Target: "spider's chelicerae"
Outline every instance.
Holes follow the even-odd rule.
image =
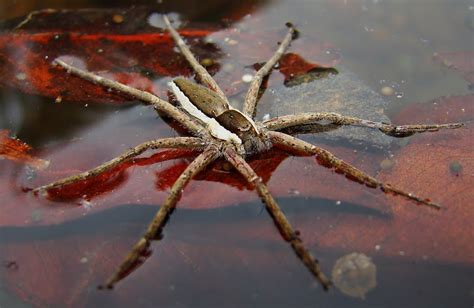
[[[169,216],[174,209],[185,187],[194,176],[218,159],[224,159],[234,167],[257,192],[285,241],[289,243],[296,254],[326,290],[332,283],[321,271],[318,262],[305,247],[299,234],[292,227],[262,180],[245,160],[251,155],[277,147],[300,156],[315,156],[327,166],[369,187],[378,188],[385,192],[402,196],[416,203],[439,209],[439,205],[381,182],[323,149],[280,131],[325,121],[338,125],[350,125],[361,126],[379,130],[383,133],[393,136],[406,136],[421,132],[434,131],[461,127],[462,123],[456,123],[437,125],[407,125],[399,126],[344,116],[334,113],[308,113],[278,117],[261,122],[253,120],[259,91],[264,77],[269,74],[289,46],[296,33],[292,25],[287,23],[288,31],[276,52],[272,56],[257,72],[253,78],[245,99],[242,111],[232,108],[223,92],[204,67],[200,65],[176,30],[172,26],[165,15],[164,20],[170,33],[181,52],[194,70],[205,87],[181,78],[176,79],[169,83],[172,91],[180,104],[178,108],[154,95],[76,68],[58,59],[53,63],[62,67],[70,73],[97,84],[120,92],[154,106],[156,110],[178,122],[193,137],[178,137],[153,140],[141,144],[113,159],[88,171],[62,179],[47,185],[36,188],[34,192],[45,192],[93,177],[141,154],[149,149],[173,148],[190,149],[201,152],[187,167],[173,185],[166,199],[144,233],[112,276],[106,282],[105,287],[111,288],[142,262],[149,249],[150,244],[161,232]]]

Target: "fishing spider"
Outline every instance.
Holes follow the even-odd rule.
[[[77,68],[58,59],[52,63],[63,68],[68,72],[89,81],[135,98],[152,105],[159,112],[177,121],[193,137],[179,137],[158,139],[145,142],[127,151],[121,155],[92,169],[34,189],[35,193],[61,188],[67,185],[94,177],[151,149],[173,148],[190,149],[201,152],[187,167],[172,186],[169,194],[144,233],[128,254],[116,271],[105,283],[105,287],[111,288],[143,262],[152,241],[158,238],[182,194],[183,190],[193,177],[218,159],[224,159],[255,188],[284,240],[288,242],[298,257],[326,290],[331,286],[331,282],[320,269],[319,263],[305,247],[299,233],[295,231],[261,179],[246,161],[246,158],[274,147],[280,148],[299,156],[315,156],[322,164],[372,188],[380,188],[382,191],[402,196],[416,203],[439,209],[439,205],[381,182],[323,149],[280,131],[290,128],[296,128],[323,121],[338,125],[353,125],[377,129],[390,136],[406,136],[421,132],[460,127],[463,123],[455,123],[439,125],[407,125],[399,126],[344,116],[334,113],[309,113],[281,116],[260,122],[253,120],[255,113],[259,90],[264,77],[270,73],[295,37],[297,32],[291,24],[287,24],[288,30],[283,40],[274,54],[254,75],[245,98],[242,112],[230,106],[226,96],[205,68],[198,62],[176,30],[172,27],[168,18],[163,17],[168,30],[180,51],[189,63],[205,87],[181,78],[170,81],[170,86],[181,106],[176,107],[154,95],[105,78]]]

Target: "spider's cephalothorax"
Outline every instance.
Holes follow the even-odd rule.
[[[234,144],[240,155],[246,155],[255,154],[267,150],[271,148],[271,143],[267,135],[263,133],[263,127],[258,127],[254,120],[237,109],[233,108],[229,103],[210,89],[182,78],[176,78],[169,84],[173,93],[181,106],[185,111],[199,121],[208,131],[213,137]]]
[[[414,202],[437,209],[441,207],[432,202],[382,182],[338,158],[328,151],[280,131],[297,132],[299,128],[322,121],[338,125],[353,125],[376,129],[388,135],[405,136],[416,133],[462,127],[461,123],[422,125],[405,125],[399,126],[344,116],[334,113],[308,113],[278,117],[261,122],[255,122],[253,118],[255,113],[259,89],[265,76],[269,74],[295,37],[296,30],[288,23],[288,31],[277,50],[270,58],[256,73],[252,80],[241,111],[231,107],[226,96],[204,67],[200,65],[175,29],[171,25],[168,19],[165,15],[163,20],[180,51],[194,70],[205,87],[181,78],[174,79],[169,85],[180,106],[178,108],[154,95],[77,68],[58,59],[52,63],[65,69],[69,73],[102,86],[125,94],[152,105],[158,112],[175,120],[192,136],[167,138],[148,141],[133,148],[119,156],[92,169],[34,189],[35,193],[58,189],[73,183],[89,179],[141,154],[149,149],[170,148],[186,148],[200,153],[187,167],[172,186],[168,195],[145,232],[106,283],[106,288],[111,288],[140,264],[150,248],[151,243],[158,238],[169,216],[173,211],[185,187],[194,176],[218,159],[224,159],[254,187],[274,221],[284,240],[288,242],[296,254],[324,288],[328,289],[331,283],[320,269],[318,262],[304,246],[299,233],[295,231],[271,195],[266,185],[245,160],[249,155],[268,150],[274,146],[300,156],[315,156],[325,165],[369,187],[402,196]]]

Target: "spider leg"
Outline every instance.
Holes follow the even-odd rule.
[[[53,64],[63,67],[68,73],[71,73],[81,78],[97,84],[103,87],[112,89],[130,96],[149,104],[153,105],[156,110],[164,113],[175,120],[188,130],[192,135],[201,136],[206,133],[205,129],[201,126],[197,124],[186,114],[167,102],[148,92],[136,89],[132,87],[123,84],[97,75],[80,69],[68,64],[61,60],[55,58]]]
[[[264,77],[269,74],[272,69],[282,56],[288,47],[296,32],[295,28],[290,24],[288,24],[288,31],[284,38],[279,47],[271,57],[265,64],[264,66],[259,69],[252,79],[250,86],[245,99],[243,109],[243,113],[253,118],[255,114],[258,95],[258,93]]]
[[[207,166],[218,158],[220,154],[219,150],[214,146],[210,145],[195,159],[188,166],[179,177],[173,185],[168,196],[148,226],[147,230],[142,236],[119,266],[117,271],[108,279],[105,285],[109,289],[113,288],[115,284],[125,277],[138,266],[144,262],[143,258],[147,255],[148,249],[152,240],[156,239],[164,226],[169,216],[175,208],[176,204],[180,198],[183,190],[190,180]]]
[[[386,135],[397,137],[404,137],[412,135],[416,133],[429,132],[433,132],[442,129],[453,129],[461,127],[465,124],[461,123],[435,124],[396,125],[380,122],[376,122],[348,116],[344,116],[337,113],[301,113],[303,114],[291,115],[287,115],[273,118],[263,122],[262,123],[265,128],[269,130],[277,131],[294,128],[300,126],[314,124],[320,121],[327,121],[333,124],[340,125],[345,125],[358,126],[378,129]]]
[[[364,184],[369,187],[374,188],[379,188],[384,192],[388,192],[393,194],[402,196],[410,200],[439,210],[441,206],[432,202],[428,199],[424,199],[412,194],[391,186],[382,182],[340,159],[328,151],[315,146],[300,139],[279,132],[269,131],[267,133],[273,145],[297,152],[303,155],[316,156],[325,166],[336,169],[337,171],[341,172],[349,178]]]
[[[225,159],[252,185],[256,188],[257,192],[264,203],[268,212],[272,217],[276,225],[285,241],[289,242],[297,256],[302,260],[305,265],[321,284],[326,291],[332,284],[330,281],[321,270],[319,265],[319,261],[313,257],[304,245],[298,233],[294,231],[287,218],[271,195],[267,187],[262,180],[242,157],[238,154],[232,148],[228,147],[224,153]]]
[[[166,138],[144,142],[125,152],[119,156],[96,167],[87,171],[61,179],[50,184],[38,187],[33,190],[34,193],[45,192],[51,189],[58,188],[80,181],[82,181],[98,175],[116,166],[141,154],[149,149],[168,148],[189,148],[191,149],[202,148],[206,145],[202,139],[193,137],[178,137],[174,138]]]
[[[173,28],[167,16],[163,14],[163,19],[167,27],[167,28],[175,42],[180,51],[197,74],[201,81],[202,82],[211,89],[215,91],[225,102],[228,102],[227,97],[216,82],[208,72],[196,59],[191,51],[177,31]]]

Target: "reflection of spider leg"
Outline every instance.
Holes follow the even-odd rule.
[[[163,19],[171,35],[180,51],[186,59],[198,76],[203,84],[204,84],[217,93],[223,100],[227,102],[227,98],[224,93],[219,86],[212,77],[207,71],[196,59],[192,53],[189,48],[179,34],[172,26],[167,16],[164,14]]]
[[[143,143],[125,152],[119,156],[92,169],[78,174],[67,177],[49,184],[34,189],[33,192],[44,192],[51,189],[58,188],[80,181],[86,180],[96,176],[116,166],[141,154],[149,149],[170,148],[202,149],[205,145],[202,139],[193,137],[178,137],[174,138],[167,138],[149,141]]]
[[[269,131],[268,134],[274,146],[282,147],[288,150],[292,150],[303,155],[316,155],[317,159],[324,165],[328,167],[333,168],[342,173],[347,177],[358,182],[360,182],[371,188],[380,188],[382,191],[391,193],[402,196],[410,200],[437,209],[441,209],[440,205],[431,202],[430,200],[421,198],[412,194],[391,186],[382,182],[338,158],[328,151],[318,147],[299,139],[279,132]]]
[[[243,108],[243,113],[253,118],[255,114],[257,101],[258,97],[258,93],[264,77],[269,74],[272,69],[275,65],[281,58],[288,47],[296,31],[290,23],[288,26],[289,28],[287,33],[277,50],[265,64],[264,66],[259,69],[252,79],[249,89],[247,92]]]
[[[297,256],[302,260],[305,265],[320,282],[326,291],[330,287],[331,283],[321,270],[317,259],[315,259],[305,247],[298,233],[294,231],[287,218],[271,195],[267,187],[259,176],[255,172],[245,160],[232,149],[229,146],[224,153],[226,160],[230,162],[233,166],[250,184],[254,186],[260,197],[265,204],[267,210],[272,217],[277,227],[285,240],[290,243]]]
[[[143,263],[143,258],[147,255],[150,244],[152,240],[156,239],[164,226],[169,216],[173,211],[185,187],[190,181],[195,176],[207,166],[218,158],[220,154],[217,148],[211,145],[204,150],[201,154],[192,161],[179,177],[173,185],[166,199],[148,226],[146,231],[119,266],[117,271],[110,277],[106,283],[105,287],[109,288],[113,288],[116,283],[132,272],[135,268]]]
[[[203,127],[197,124],[186,114],[182,112],[177,108],[156,96],[148,92],[136,89],[132,87],[123,84],[97,75],[80,69],[68,64],[61,60],[57,59],[52,63],[62,67],[69,73],[73,74],[83,79],[84,79],[108,89],[112,89],[154,106],[156,110],[172,118],[191,133],[196,136],[200,136],[207,133],[206,132]]]
[[[327,121],[332,124],[341,125],[346,125],[359,126],[379,129],[382,132],[390,136],[401,137],[408,136],[416,133],[437,131],[441,129],[452,129],[461,127],[464,123],[433,124],[397,125],[399,126],[386,123],[371,121],[349,116],[345,116],[335,113],[301,113],[303,114],[281,116],[263,122],[264,127],[270,130],[277,131],[304,125],[314,124],[320,121]]]

